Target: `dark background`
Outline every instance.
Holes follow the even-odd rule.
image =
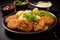
[[[30,37],[29,35],[27,38],[25,38],[27,35],[24,36],[24,37],[22,37],[23,35],[21,36],[21,35],[18,35],[18,37],[16,37],[17,35],[14,34],[14,35],[9,33],[6,33],[5,29],[2,27],[2,20],[3,20],[3,17],[2,17],[2,12],[0,11],[0,40],[25,40],[26,39],[26,40],[37,40],[40,39],[40,38],[44,40],[57,40],[53,36],[52,37],[49,37],[50,35],[49,34],[51,34],[52,36],[54,34],[48,33],[48,34],[45,34],[45,36],[44,37],[42,36],[41,35],[39,36],[39,34],[37,35],[35,37],[33,36]],[[60,14],[60,1],[59,0],[47,0],[47,1],[51,1],[53,3],[53,6],[52,7],[51,10],[57,11],[56,12],[58,12],[59,14],[58,15]],[[13,0],[0,0],[0,6],[8,3],[13,3]],[[11,37],[10,35],[12,35]],[[48,39],[46,39],[47,37]],[[15,39],[14,36],[15,36]],[[56,14],[55,15],[56,15]],[[60,16],[59,16],[60,17]],[[58,30],[59,31],[59,30]],[[59,33],[59,32],[58,32]],[[9,35],[10,34],[10,35]],[[8,36],[7,35],[8,35]],[[41,36],[41,37],[40,37]],[[30,39],[29,38],[30,38]],[[36,38],[36,39],[35,39]]]
[[[53,4],[52,10],[59,11],[60,13],[60,0],[46,0],[47,1],[51,1]],[[2,5],[8,3],[13,3],[11,2],[15,0],[0,0],[0,5]],[[44,1],[45,1],[45,0],[44,0]]]

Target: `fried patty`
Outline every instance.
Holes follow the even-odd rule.
[[[32,23],[27,20],[20,20],[20,25],[17,27],[19,30],[28,32],[32,30],[33,26],[32,27]]]
[[[7,27],[11,29],[16,29],[20,22],[21,21],[17,19],[13,19],[11,20],[7,23]]]
[[[17,19],[19,17],[16,15],[12,15],[8,17],[5,19],[6,24],[7,23],[11,20],[13,19]]]

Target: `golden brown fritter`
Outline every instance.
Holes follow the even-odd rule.
[[[43,20],[39,20],[35,21],[33,25],[34,27],[34,31],[40,31],[44,29],[45,25],[45,21]]]
[[[7,27],[11,29],[16,29],[20,22],[21,21],[17,19],[13,19],[11,20],[7,23]]]
[[[44,20],[47,25],[52,25],[54,22],[54,18],[53,18],[49,16],[43,16],[42,15],[41,20]]]
[[[19,17],[16,15],[12,15],[8,17],[5,19],[6,24],[7,23],[11,20],[13,19],[17,19]]]
[[[27,20],[20,20],[20,25],[17,27],[19,30],[28,32],[32,30],[33,26],[32,27],[32,23]]]

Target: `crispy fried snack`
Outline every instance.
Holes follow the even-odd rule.
[[[49,16],[43,16],[42,15],[41,20],[44,20],[47,25],[52,25],[54,22],[54,18],[53,18]]]
[[[32,30],[33,26],[32,27],[32,23],[27,20],[20,20],[20,25],[17,27],[19,30],[28,32]]]
[[[11,20],[7,23],[7,27],[11,29],[16,29],[20,22],[21,21],[17,19],[13,19]]]
[[[35,21],[33,25],[34,27],[34,31],[40,31],[44,29],[45,25],[45,21],[43,20],[39,20]]]
[[[17,19],[19,17],[16,15],[12,15],[8,17],[5,19],[6,24],[7,23],[11,20],[13,19]]]

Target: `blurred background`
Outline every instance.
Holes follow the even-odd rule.
[[[45,1],[51,1],[53,5],[51,9],[52,10],[60,12],[60,0],[42,0]],[[0,0],[0,5],[2,5],[8,3],[13,3],[14,0]],[[33,1],[34,0],[32,0],[32,1]]]

